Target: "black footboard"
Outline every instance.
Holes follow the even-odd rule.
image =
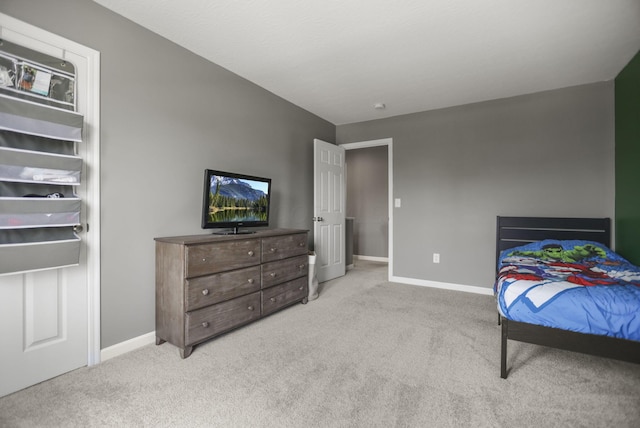
[[[507,339],[576,352],[640,364],[640,342],[606,336],[581,333],[508,320],[502,317],[501,364],[501,377],[506,379],[508,374],[507,367]]]

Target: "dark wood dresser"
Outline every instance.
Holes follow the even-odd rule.
[[[156,345],[162,344],[166,341],[178,347],[182,358],[189,357],[195,345],[250,322],[297,302],[307,303],[308,289],[308,231],[295,229],[260,230],[252,234],[228,235],[197,235],[156,238]]]

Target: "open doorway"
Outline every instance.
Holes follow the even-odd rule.
[[[347,252],[352,251],[355,261],[360,260],[379,262],[388,262],[388,275],[390,279],[393,271],[393,190],[392,182],[393,172],[393,146],[391,138],[343,144],[339,145],[345,149],[346,168],[347,232],[352,230],[353,236],[351,248],[349,248],[351,237],[346,236]],[[346,257],[348,266],[350,253]]]

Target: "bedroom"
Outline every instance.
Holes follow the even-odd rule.
[[[312,157],[311,141],[316,138],[343,143],[390,137],[394,138],[395,196],[402,198],[403,207],[395,211],[394,273],[398,277],[491,289],[493,281],[495,216],[499,214],[608,216],[614,219],[619,201],[615,164],[615,82],[609,81],[367,122],[336,126],[307,112],[89,1],[35,2],[4,1],[1,12],[99,50],[102,55],[102,117],[101,166],[102,174],[101,343],[102,350],[147,334],[154,329],[153,237],[200,232],[198,216],[199,194],[180,191],[193,181],[200,182],[203,168],[228,165],[228,169],[243,168],[247,153],[257,154],[266,163],[250,172],[270,175],[279,186],[278,207],[273,214],[277,224],[310,229],[312,215],[309,194],[313,182],[308,166]],[[203,82],[205,75],[210,86],[180,84],[175,77],[181,66],[193,71],[192,78]],[[454,261],[458,258],[474,260],[468,269],[458,270]],[[442,254],[441,264],[424,263],[434,251]],[[154,171],[167,171],[159,186]],[[637,148],[630,147],[628,156],[637,158]],[[139,79],[141,69],[147,79]]]

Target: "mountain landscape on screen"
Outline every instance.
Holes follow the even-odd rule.
[[[239,200],[246,200],[255,201],[267,195],[262,190],[251,188],[251,185],[246,182],[236,178],[214,176],[211,181],[211,191],[215,196],[216,192],[216,187],[219,187],[218,192],[220,195]]]

